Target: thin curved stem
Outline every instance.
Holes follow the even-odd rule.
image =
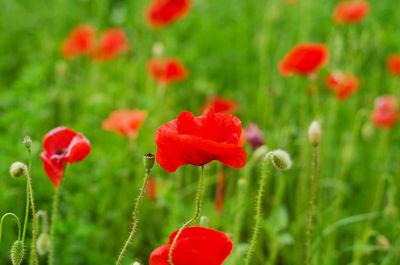
[[[36,214],[38,222],[39,224],[39,219],[41,216],[42,220],[42,229],[43,233],[48,233],[48,216],[46,212],[42,210],[39,210]]]
[[[37,238],[37,221],[35,209],[33,193],[33,190],[30,176],[31,172],[32,160],[31,153],[30,149],[28,149],[29,159],[28,170],[26,171],[27,181],[29,189],[30,200],[32,213],[33,225],[33,229],[32,242],[33,246],[32,247],[34,258],[35,264],[37,265],[39,264],[38,260],[37,251],[37,246],[36,242]]]
[[[318,147],[314,147],[314,162],[313,173],[312,186],[312,190],[310,202],[310,210],[309,215],[307,232],[306,237],[307,235],[306,246],[306,260],[305,264],[308,265],[310,264],[311,252],[311,237],[313,221],[314,204],[315,200],[316,188],[316,184],[318,165]]]
[[[7,213],[3,215],[0,221],[0,241],[1,243],[2,235],[2,231],[3,223],[6,217],[9,216],[13,216],[15,219],[17,223],[18,227],[18,240],[22,239],[21,238],[21,224],[19,218],[13,213]]]
[[[29,182],[27,177],[26,190],[26,203],[25,216],[23,229],[22,240],[24,243],[26,234],[28,220],[29,212],[30,197],[29,194]]]
[[[247,254],[245,262],[245,265],[248,265],[251,259],[251,255],[255,246],[259,227],[259,225],[261,217],[261,206],[263,197],[263,193],[266,177],[267,179],[268,173],[268,168],[269,162],[268,164],[270,153],[268,153],[265,158],[264,161],[263,167],[263,171],[258,192],[257,202],[256,207],[256,218],[253,234],[249,248]]]
[[[204,165],[202,165],[201,168],[201,175],[198,188],[198,192],[196,200],[196,211],[194,216],[182,226],[176,235],[171,245],[169,252],[169,261],[170,265],[173,265],[172,258],[173,251],[177,241],[179,237],[183,230],[194,222],[196,221],[200,214],[201,206],[201,199],[204,187],[205,178],[204,169]]]
[[[132,229],[129,236],[122,249],[117,260],[116,265],[119,265],[122,260],[124,254],[126,250],[134,236],[135,235],[138,221],[137,217],[139,209],[140,204],[145,192],[147,185],[150,173],[150,169],[146,169],[146,171],[144,181],[140,190],[140,192],[136,202],[133,214],[133,220]]]
[[[54,240],[56,223],[57,213],[58,203],[59,199],[59,195],[62,183],[60,183],[60,186],[55,189],[55,192],[52,207],[51,227],[50,228],[50,245],[48,259],[48,265],[52,265],[54,260],[54,254],[55,242]]]

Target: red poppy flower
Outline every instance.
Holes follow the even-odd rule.
[[[188,74],[187,70],[179,60],[171,58],[153,58],[148,61],[147,66],[147,70],[150,76],[162,85],[167,86],[171,82],[175,82],[185,80]]]
[[[387,68],[390,74],[397,76],[400,76],[400,54],[393,54],[389,56],[387,60]]]
[[[66,127],[57,127],[46,134],[43,143],[43,147],[45,151],[40,156],[43,161],[44,170],[56,188],[58,187],[63,175],[66,163],[73,164],[71,163],[79,162],[85,158],[89,154],[91,150],[90,142],[83,135],[72,130]]]
[[[149,24],[153,27],[163,27],[167,26],[176,21],[180,19],[186,15],[190,9],[191,5],[191,0],[153,0],[147,12],[147,19]]]
[[[323,44],[315,43],[301,43],[292,48],[286,56],[279,62],[278,66],[280,73],[284,76],[289,76],[294,73],[301,75],[310,75],[314,74],[321,68],[326,65],[329,59],[329,51],[327,47]]]
[[[336,71],[327,75],[325,81],[327,88],[335,90],[337,99],[340,100],[344,100],[346,99],[357,91],[359,86],[359,82],[356,76],[353,75],[345,72],[340,71]]]
[[[177,240],[173,250],[172,261],[174,265],[221,265],[230,254],[233,247],[232,241],[223,233],[213,229],[202,227],[198,227],[189,227],[184,229]],[[153,251],[150,257],[149,264],[152,265],[169,265],[168,257],[171,245],[178,231],[176,231],[170,235],[169,243],[158,248]]]
[[[397,99],[394,97],[389,95],[385,95],[385,96],[378,97],[375,102],[375,107],[371,115],[372,120],[376,127],[389,128],[393,127],[397,120],[398,116],[398,106]]]
[[[232,100],[223,98],[218,96],[214,96],[206,100],[202,108],[201,107],[201,112],[203,113],[209,109],[211,107],[213,107],[214,111],[218,113],[218,112],[233,113],[237,112],[238,106],[236,102]]]
[[[185,111],[180,114],[177,119],[169,122],[159,127],[156,133],[155,140],[157,146],[156,161],[168,172],[175,172],[177,168],[183,165],[188,164],[199,166],[215,160],[219,161],[228,166],[236,168],[242,168],[246,163],[246,159],[247,153],[239,143],[242,131],[241,121],[233,115],[224,113],[215,113],[211,107],[208,112],[195,118],[192,113]]]
[[[343,1],[338,3],[335,8],[333,15],[333,19],[336,24],[340,24],[345,23],[350,24],[359,22],[365,17],[368,15],[370,8],[369,2],[360,0],[356,0],[354,1]]]
[[[121,135],[129,137],[134,139],[138,136],[138,132],[144,121],[147,117],[147,112],[139,110],[118,110],[111,113],[107,119],[102,123],[102,129],[109,131],[115,131]]]
[[[153,178],[149,178],[146,189],[146,197],[147,199],[152,201],[156,200],[157,196],[157,183]]]
[[[128,50],[129,48],[129,43],[123,30],[119,28],[112,28],[104,31],[100,38],[100,42],[97,45],[93,54],[93,59],[96,61],[103,62],[108,61],[115,58],[120,54]]]
[[[92,26],[88,25],[80,25],[75,27],[68,37],[63,43],[61,47],[61,53],[65,58],[70,59],[83,55],[90,53],[93,49],[95,44],[95,30]]]

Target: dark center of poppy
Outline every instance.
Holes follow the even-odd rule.
[[[57,149],[55,153],[57,155],[61,155],[65,153],[66,151],[66,149]]]

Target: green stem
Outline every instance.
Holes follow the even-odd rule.
[[[256,207],[256,218],[253,235],[251,241],[249,249],[246,258],[245,265],[248,265],[250,261],[251,257],[251,255],[255,246],[258,232],[259,225],[261,217],[261,207],[263,195],[263,191],[265,183],[265,181],[268,175],[268,165],[269,155],[271,154],[268,153],[265,158],[264,161],[263,170],[259,188],[258,193],[258,195]]]
[[[25,238],[27,227],[29,212],[29,206],[30,202],[29,189],[29,182],[27,178],[26,189],[26,202],[25,217],[23,229],[22,240],[24,243],[25,239]]]
[[[125,252],[136,232],[137,224],[138,221],[137,218],[138,213],[140,204],[145,192],[147,185],[150,173],[150,169],[146,169],[145,178],[138,197],[135,206],[133,214],[133,222],[132,229],[128,238],[124,246],[119,255],[116,265],[119,265],[122,260],[123,256]]]
[[[21,224],[19,218],[13,213],[7,213],[3,215],[0,221],[0,241],[1,243],[2,235],[2,231],[3,223],[6,217],[9,216],[13,216],[15,219],[17,223],[18,227],[18,242],[21,238]]]
[[[312,186],[312,190],[310,202],[310,210],[309,215],[307,232],[306,237],[307,235],[306,244],[306,265],[310,265],[311,250],[310,252],[311,244],[311,237],[313,221],[314,204],[315,200],[316,188],[316,184],[318,165],[318,147],[314,147],[314,162],[313,173]]]
[[[54,236],[55,236],[56,221],[57,215],[57,211],[61,186],[62,183],[60,183],[60,186],[55,189],[55,192],[52,207],[51,227],[50,228],[50,246],[48,260],[48,265],[52,265],[54,260],[54,256],[55,240]]]
[[[169,253],[169,261],[170,265],[173,265],[172,258],[173,251],[177,241],[183,230],[194,222],[196,221],[200,214],[201,206],[201,199],[204,187],[205,178],[204,169],[204,165],[202,165],[201,168],[201,175],[198,188],[198,192],[196,200],[196,210],[195,215],[180,228],[173,241],[170,248]]]

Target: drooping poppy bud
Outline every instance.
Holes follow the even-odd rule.
[[[11,249],[11,260],[13,265],[20,265],[22,262],[25,254],[24,245],[23,241],[19,240],[17,241],[15,241]]]
[[[276,168],[280,170],[287,170],[291,168],[292,164],[291,158],[290,157],[288,153],[282,150],[275,150],[270,153],[272,162],[275,167]]]
[[[37,240],[37,248],[38,252],[40,255],[44,255],[49,251],[50,247],[50,238],[48,234],[49,233],[41,233]]]
[[[13,177],[18,178],[24,176],[25,176],[27,168],[27,167],[24,163],[20,162],[15,162],[11,165],[10,170],[10,175]]]

